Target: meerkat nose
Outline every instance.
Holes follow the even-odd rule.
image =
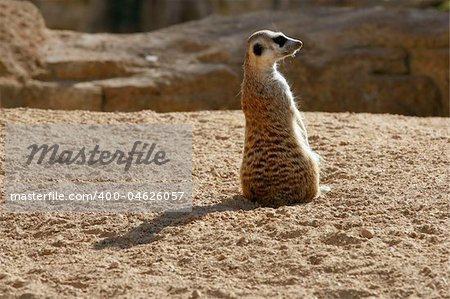
[[[299,40],[295,39],[290,39],[290,47],[291,49],[295,49],[297,51],[301,49],[303,45],[303,42]]]

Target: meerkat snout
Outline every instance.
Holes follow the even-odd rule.
[[[280,32],[275,32],[267,30],[263,30],[253,33],[248,40],[248,50],[252,52],[247,54],[252,57],[254,64],[269,66],[272,64],[289,56],[293,56],[303,47],[303,43],[299,40],[288,37]]]

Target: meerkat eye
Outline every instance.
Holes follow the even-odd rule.
[[[258,43],[256,43],[253,47],[253,53],[257,56],[261,56],[263,49],[262,45],[261,45]]]
[[[283,36],[281,35],[279,36],[278,36],[272,39],[275,43],[279,45],[279,47],[284,47],[282,46],[286,43],[287,39]]]

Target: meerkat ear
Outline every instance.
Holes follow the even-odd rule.
[[[263,48],[261,44],[257,43],[253,46],[253,53],[257,56],[261,56],[262,52],[263,52]]]

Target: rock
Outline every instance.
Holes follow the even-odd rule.
[[[372,230],[365,228],[363,228],[362,230],[361,228],[360,235],[365,238],[370,239],[374,237],[374,232]]]
[[[45,27],[43,18],[35,6],[25,1],[0,1],[0,73],[0,78],[3,77],[13,76],[21,78],[27,78],[32,74],[38,72],[41,62],[38,52],[40,45],[45,41]]]
[[[20,299],[33,299],[38,298],[40,297],[36,295],[36,294],[28,292],[24,293],[17,297]]]
[[[429,49],[423,49],[411,50],[410,64],[411,68],[411,73],[416,74],[422,74],[432,79],[438,90],[441,95],[439,98],[440,104],[436,115],[448,115],[449,108],[449,69],[444,67],[449,65],[449,49],[444,47],[445,48]]]
[[[329,245],[340,246],[353,245],[361,243],[361,239],[358,238],[350,235],[340,231],[338,232],[331,233],[323,239],[323,243]]]
[[[433,270],[428,266],[426,266],[419,272],[425,276],[433,277]]]
[[[194,290],[192,293],[190,298],[195,299],[200,298],[202,297],[202,293],[198,290]]]
[[[103,83],[104,97],[104,111],[133,111],[146,109],[150,109],[161,112],[177,111],[235,109],[239,109],[239,103],[234,100],[236,88],[239,86],[239,77],[229,67],[222,65],[199,65],[193,64],[175,69],[170,72],[151,73],[143,74],[141,78],[131,77],[126,79],[120,78],[113,80],[109,80]],[[235,86],[225,91],[223,87],[228,85]]]
[[[120,264],[116,261],[112,262],[109,266],[109,269],[115,269],[119,268]]]
[[[58,237],[52,244],[51,242],[51,246],[58,247],[58,248],[65,247],[69,244],[68,242],[61,237]]]
[[[30,107],[46,109],[85,110],[102,111],[102,89],[90,83],[70,83],[62,84],[55,82],[30,81],[24,84],[10,82],[6,83],[0,84],[0,90],[1,106],[7,108],[26,107]]]
[[[2,280],[10,277],[10,274],[6,272],[0,272],[0,280]]]
[[[62,57],[56,61],[47,60],[46,65],[48,72],[40,75],[34,78],[42,80],[50,80],[54,79],[61,80],[72,80],[85,81],[129,76],[134,74],[132,70],[126,68],[125,64],[121,60],[97,59],[89,59],[89,57],[79,59],[75,61]]]
[[[393,7],[359,7],[351,9],[344,7],[318,7],[310,6],[297,11],[259,12],[233,17],[213,17],[148,33],[127,35],[101,34],[96,35],[62,31],[45,31],[45,38],[40,43],[39,58],[26,54],[20,60],[38,59],[43,67],[38,71],[25,68],[16,72],[10,71],[7,63],[0,63],[0,70],[8,72],[8,80],[0,80],[1,107],[16,107],[27,106],[50,109],[80,109],[110,111],[133,111],[149,109],[159,112],[219,109],[238,109],[240,105],[239,92],[246,39],[254,30],[272,24],[287,34],[304,40],[304,48],[295,59],[289,59],[280,66],[299,101],[300,109],[333,112],[349,111],[356,112],[389,113],[424,116],[449,116],[449,92],[448,61],[449,41],[448,14],[434,10],[409,9]],[[0,49],[0,57],[11,55],[11,49]]]
[[[409,233],[409,236],[412,238],[417,238],[418,236],[417,232],[413,231]]]
[[[26,281],[21,279],[16,279],[13,283],[12,281],[12,286],[15,288],[21,288],[25,286],[26,285]]]

